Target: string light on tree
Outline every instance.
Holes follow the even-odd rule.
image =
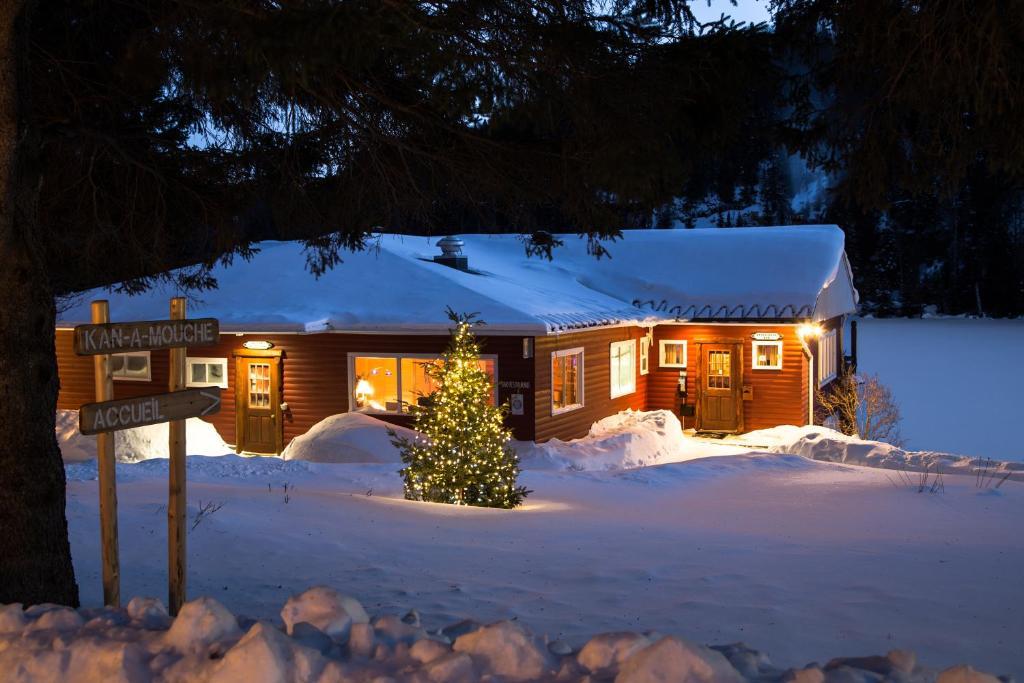
[[[447,312],[454,325],[447,349],[439,362],[426,363],[424,369],[436,388],[424,405],[411,407],[419,435],[411,439],[399,436],[391,430],[392,441],[400,451],[405,466],[401,471],[405,484],[405,498],[413,500],[489,507],[512,508],[520,505],[529,492],[517,483],[519,472],[518,457],[510,446],[511,432],[502,422],[508,405],[492,406],[493,386],[492,379],[480,364],[480,347],[471,327],[483,322],[475,319],[475,314],[457,314],[449,308]]]

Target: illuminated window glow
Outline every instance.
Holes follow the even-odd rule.
[[[610,358],[611,398],[615,398],[635,392],[636,388],[636,340],[627,340],[629,341],[613,342],[610,348]]]
[[[782,369],[782,341],[752,341],[752,368],[756,370],[778,369]]]
[[[583,366],[584,352],[582,348],[575,348],[552,353],[552,384],[551,388],[552,402],[552,414],[557,414],[581,408],[584,404],[583,377]]]
[[[387,356],[353,355],[351,372],[352,410],[356,412],[386,414],[405,414],[412,406],[424,405],[437,387],[426,371],[429,365],[442,362],[440,358],[421,354],[396,355]],[[491,399],[492,405],[496,404],[496,377],[497,361],[492,357],[480,359],[479,365],[490,376],[495,389]]]
[[[667,367],[683,368],[687,367],[687,342],[684,340],[659,340],[660,354],[660,366]]]

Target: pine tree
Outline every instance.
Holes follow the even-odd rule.
[[[437,387],[423,406],[414,406],[415,428],[421,435],[412,439],[397,436],[391,429],[392,441],[400,451],[405,467],[400,471],[405,482],[405,497],[411,500],[503,508],[516,508],[529,493],[525,487],[517,486],[518,457],[510,445],[511,432],[502,421],[508,406],[492,406],[493,380],[480,365],[480,347],[471,328],[478,322],[473,314],[460,315],[448,308],[448,316],[455,325],[447,349],[439,362],[426,364],[425,371]]]

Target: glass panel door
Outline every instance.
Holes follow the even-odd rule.
[[[711,389],[727,389],[731,388],[731,352],[723,350],[713,350],[708,352],[707,371],[707,387]]]
[[[269,408],[271,396],[270,364],[266,363],[250,363],[248,372],[249,390],[249,408]]]

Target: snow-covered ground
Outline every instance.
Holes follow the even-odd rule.
[[[909,448],[920,450],[935,450],[1024,462],[1024,442],[1021,438],[1021,389],[1024,385],[1024,320],[937,319],[863,319],[859,321],[859,366],[862,371],[877,374],[894,392],[903,414],[903,434]]]
[[[1024,633],[1024,587],[1019,580],[1024,563],[1024,485],[1011,481],[996,492],[977,489],[974,477],[947,476],[944,493],[923,493],[892,482],[890,471],[813,461],[794,455],[748,453],[614,471],[527,470],[521,479],[533,492],[524,508],[509,512],[404,501],[394,464],[329,464],[234,456],[189,458],[189,516],[194,517],[201,502],[223,503],[223,508],[201,520],[189,535],[189,595],[212,595],[236,613],[276,620],[285,598],[312,585],[327,584],[360,599],[371,614],[402,614],[415,607],[429,629],[470,617],[485,622],[512,618],[541,634],[579,646],[596,632],[652,629],[700,643],[720,644],[742,640],[769,654],[778,666],[798,666],[840,655],[880,654],[897,647],[917,651],[920,660],[936,668],[967,661],[984,670],[1024,676],[1019,637]],[[166,459],[118,464],[123,595],[165,595]],[[97,605],[101,598],[95,463],[68,464],[68,512],[74,556],[84,604]],[[724,447],[709,443],[709,454]]]

